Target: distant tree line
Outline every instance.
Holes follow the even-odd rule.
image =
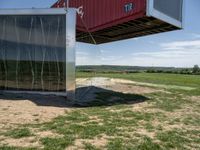
[[[147,70],[146,73],[165,73],[178,74],[193,74],[191,69],[182,69],[180,70]]]
[[[171,70],[160,70],[150,69],[145,72],[149,73],[168,73],[177,74],[181,74],[196,75],[200,75],[200,69],[198,65],[194,65],[194,67],[190,69],[188,68],[183,69]]]
[[[194,67],[192,68],[183,68],[165,67],[147,67],[129,66],[77,66],[76,69],[77,72],[94,73],[103,73],[107,74],[120,73],[126,74],[133,73],[140,73],[144,72],[149,73],[163,73],[180,74],[196,75],[200,75],[200,69],[198,65],[194,65]]]
[[[85,69],[77,69],[77,72],[94,73],[103,73],[107,74],[111,73],[109,74],[117,73],[115,74],[122,73],[126,74],[131,73],[140,73],[145,71],[133,70],[124,70],[120,71],[110,70],[102,71],[104,70],[100,70],[90,69],[92,70],[88,69],[83,70]]]
[[[198,65],[194,65],[193,70],[192,69],[193,74],[200,74],[200,69]]]

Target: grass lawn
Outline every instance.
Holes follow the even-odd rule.
[[[193,87],[195,90],[185,90],[160,88],[160,90],[156,92],[141,95],[139,96],[146,97],[146,101],[137,104],[131,103],[121,103],[109,106],[105,105],[86,107],[82,108],[74,107],[71,111],[48,122],[43,123],[18,125],[15,129],[11,129],[0,132],[0,149],[4,150],[27,149],[39,149],[54,150],[77,149],[96,150],[100,149],[117,150],[148,150],[189,149],[200,149],[200,76],[188,75],[162,74],[139,73],[129,74],[100,74],[81,73],[77,73],[77,77],[84,77],[84,78],[97,76],[102,77],[121,78],[139,82],[143,82],[156,84]],[[122,94],[118,93],[114,95],[110,93],[101,92],[97,94],[96,103],[100,102],[103,103],[108,99],[112,99],[118,97],[121,101],[134,99],[136,95]],[[33,147],[22,146],[18,147],[3,143],[6,138],[14,139],[18,140],[28,138],[32,138],[32,142],[37,142],[38,146]],[[52,136],[37,136],[36,132],[48,132]]]
[[[170,86],[175,86],[192,87],[197,89],[190,91],[180,91],[190,95],[200,95],[200,76],[198,75],[188,75],[176,74],[158,73],[132,73],[128,74],[112,73],[95,73],[97,74],[92,73],[78,72],[77,74],[77,78],[99,77],[101,77],[118,78],[130,80],[138,82],[154,84]]]
[[[84,78],[97,76],[98,77],[102,77],[119,78],[126,79],[135,81],[151,83],[159,84],[174,85],[185,86],[200,87],[199,82],[200,84],[200,76],[198,75],[188,75],[176,74],[158,73],[132,73],[128,74],[112,73],[95,73],[97,74],[92,73],[78,72],[77,74],[77,78]]]

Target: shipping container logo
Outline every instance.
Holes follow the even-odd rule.
[[[125,12],[127,13],[133,10],[134,8],[134,4],[133,3],[129,3],[125,5],[124,8]]]

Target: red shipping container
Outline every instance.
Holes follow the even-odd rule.
[[[82,8],[83,16],[81,17],[79,16],[77,20],[77,41],[85,42],[90,43],[95,43],[87,32],[91,32],[91,33],[98,44],[120,40],[125,39],[147,35],[157,33],[175,30],[182,27],[182,16],[183,0],[121,0],[69,0],[69,7]],[[65,0],[60,0],[51,7],[65,7]]]
[[[100,30],[104,28],[111,27],[111,26],[132,20],[145,16],[146,12],[146,0],[70,0],[69,2],[69,6],[72,7],[78,8],[82,6],[83,6],[83,19],[90,32],[92,32]],[[77,29],[81,31],[86,31],[86,28],[82,22],[80,17],[78,17],[77,25]],[[127,4],[134,4],[134,9],[133,9],[128,12],[125,11],[125,5],[129,5]],[[60,3],[56,3],[53,7],[61,7],[65,6],[64,1],[60,1]]]

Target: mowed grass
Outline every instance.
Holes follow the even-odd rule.
[[[102,149],[115,150],[163,150],[176,149],[180,150],[185,149],[200,149],[200,99],[198,90],[200,86],[200,76],[164,74],[151,74],[139,73],[137,74],[96,74],[95,76],[127,79],[132,81],[171,85],[194,87],[196,89],[191,91],[174,89],[173,90],[161,89],[153,93],[138,95],[140,94],[125,94],[121,93],[103,92],[97,93],[96,100],[87,107],[80,108],[76,107],[72,108],[72,111],[67,112],[63,115],[56,118],[49,122],[37,124],[19,125],[19,129],[11,129],[5,132],[0,132],[0,135],[17,140],[21,138],[32,137],[41,145],[37,147],[17,147],[7,144],[0,144],[0,149],[6,150],[23,149],[37,149],[56,150],[75,149],[98,150]],[[34,132],[37,128],[37,132],[49,132],[54,133],[54,136],[46,136],[40,137]],[[93,77],[93,74],[83,73],[76,75],[83,77]],[[142,97],[143,101],[136,101]],[[113,98],[117,103],[112,102]],[[124,100],[128,103],[123,103]]]
[[[103,77],[114,78],[125,79],[141,83],[148,83],[147,84],[146,86],[151,86],[149,84],[155,84],[155,85],[152,85],[155,88],[157,83],[158,87],[159,88],[165,88],[165,84],[168,90],[174,91],[174,90],[182,92],[188,95],[200,95],[200,75],[187,75],[177,74],[157,73],[131,73],[127,74],[119,73],[95,73],[81,72],[77,72],[77,78],[82,78],[99,77]],[[175,87],[173,89],[173,86],[177,86],[184,87],[179,89]],[[191,89],[189,88],[194,88],[191,90],[187,90],[187,89]],[[186,90],[181,90],[185,88]],[[142,87],[143,84],[141,84]],[[171,89],[170,87],[171,85]]]
[[[127,74],[117,73],[93,73],[81,72],[77,72],[77,78],[97,77],[102,77],[117,78],[126,79],[134,81],[150,83],[157,84],[173,85],[182,86],[200,87],[199,82],[200,84],[200,76],[198,75],[188,75],[176,74],[158,73],[131,73]]]

